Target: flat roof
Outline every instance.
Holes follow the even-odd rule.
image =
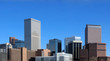
[[[33,18],[28,18],[23,20],[27,21],[25,20],[31,20],[35,21],[40,22],[40,21]]]
[[[85,24],[88,26],[100,26],[102,25],[97,25],[89,24]]]

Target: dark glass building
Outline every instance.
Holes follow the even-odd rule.
[[[53,56],[53,54],[54,54],[62,51],[62,47],[61,40],[57,39],[51,39],[50,41],[49,39],[48,49],[51,50]]]
[[[70,44],[68,45],[69,47],[68,53],[72,54],[73,56],[73,60],[75,61],[79,61],[80,59],[80,49],[82,49],[82,41],[80,40],[74,40],[68,43]]]
[[[15,40],[15,45],[14,43],[13,48],[20,48],[25,47],[24,41],[20,40],[16,41]]]

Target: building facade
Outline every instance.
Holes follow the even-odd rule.
[[[20,48],[14,49],[16,48],[10,48],[7,55],[8,55],[7,58],[8,56],[7,61],[35,61],[35,57],[38,56],[50,56],[50,50],[46,49],[40,49],[36,51],[31,50],[27,50],[27,48]]]
[[[0,61],[7,61],[7,53],[5,52],[0,52]]]
[[[101,43],[101,26],[99,25],[86,25],[85,34],[85,45],[83,49],[81,50],[80,51],[80,61],[110,61],[110,57],[107,57],[106,54],[106,43]]]
[[[14,37],[9,37],[9,43],[13,45],[15,44],[15,41],[19,40]]]
[[[55,54],[56,60],[57,61],[73,61],[72,56],[72,54],[70,54],[62,52],[63,53],[59,53]]]
[[[16,41],[15,40],[15,45],[14,43],[13,48],[20,48],[25,47],[25,45],[24,41],[20,40]]]
[[[72,42],[74,40],[81,40],[81,37],[73,36],[72,37],[68,37],[64,39],[65,41],[65,46],[64,44],[65,48],[65,53],[69,53],[69,46],[68,46],[70,42]]]
[[[98,59],[98,57],[106,57],[106,44],[104,43],[90,43],[86,44],[86,46],[84,50],[83,48],[80,52],[81,56],[80,54],[80,61],[97,61]]]
[[[36,56],[36,61],[72,61],[72,54],[68,54],[63,52],[64,53],[58,53],[53,56]]]
[[[47,49],[38,49],[36,52],[36,56],[51,56],[51,51]]]
[[[41,48],[41,22],[37,20],[30,18],[29,19],[25,19],[24,22],[24,30],[25,36],[24,34],[25,38],[25,47],[29,50],[36,50]]]
[[[73,55],[73,60],[76,61],[80,60],[80,49],[82,49],[82,42],[79,38],[79,40],[74,40],[70,42],[69,41],[68,50],[69,48],[68,53],[69,53]]]
[[[56,61],[55,56],[36,56],[35,61]]]
[[[12,45],[10,43],[6,43],[4,44],[0,44],[0,52],[4,52],[7,53],[8,52],[8,48],[12,48]]]
[[[61,40],[57,39],[51,39],[50,41],[49,39],[48,49],[51,51],[52,55],[54,54],[62,51],[62,45]]]
[[[15,37],[9,37],[9,41],[10,43],[13,47],[14,48],[20,48],[25,47],[25,45],[24,41],[16,39]]]
[[[99,25],[88,25],[87,23],[85,30],[85,44],[92,43],[101,43],[101,26]]]
[[[0,61],[7,61],[7,56],[9,47],[10,48],[12,48],[12,45],[9,43],[5,43],[7,44],[0,44]]]

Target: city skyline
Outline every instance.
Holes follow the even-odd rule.
[[[64,47],[64,38],[67,37],[76,36],[80,36],[82,38],[83,44],[84,46],[85,37],[84,33],[86,25],[87,24],[92,24],[101,25],[102,27],[102,42],[107,43],[107,53],[108,57],[110,55],[109,50],[110,46],[109,48],[110,39],[109,37],[110,31],[109,33],[110,28],[109,23],[110,23],[109,19],[110,20],[109,16],[110,10],[108,6],[110,5],[110,4],[106,4],[100,5],[103,3],[94,4],[96,3],[86,4],[72,4],[72,6],[64,4],[60,4],[62,5],[60,6],[56,4],[56,7],[54,4],[50,6],[47,4],[46,3],[42,5],[41,4],[34,4],[30,3],[30,7],[28,4],[28,3],[17,4],[13,3],[10,5],[10,3],[6,4],[6,5],[2,3],[1,2],[0,7],[3,6],[0,11],[1,15],[0,13],[1,18],[0,25],[1,30],[0,35],[1,33],[0,37],[3,37],[0,39],[1,43],[0,44],[8,42],[9,39],[8,38],[12,36],[13,37],[15,37],[21,40],[24,40],[24,19],[29,18],[31,17],[41,21],[42,22],[42,26],[41,39],[42,44],[41,44],[43,49],[46,48],[46,44],[48,43],[49,39],[57,38],[61,40],[62,40],[63,45]],[[31,9],[27,10],[27,7],[25,5],[29,6]],[[33,8],[36,10],[30,10],[33,9]],[[37,6],[41,5],[40,7]],[[21,10],[22,8],[23,10],[23,11]],[[62,47],[63,49],[65,48],[63,47]],[[12,5],[14,4],[15,6]],[[8,7],[11,6],[13,7]],[[58,11],[56,10],[59,9]],[[46,11],[41,11],[44,10]],[[46,5],[46,9],[45,7]],[[49,12],[50,10],[50,14]],[[63,6],[64,5],[66,6]],[[86,6],[87,5],[89,6]]]
[[[63,49],[62,50],[65,50],[65,48],[63,48],[63,47],[65,47],[65,46],[62,46]],[[89,25],[94,25],[94,24],[89,24]],[[65,42],[65,37],[63,41]],[[83,42],[83,47],[85,42]],[[10,41],[8,40],[8,42],[6,42],[7,43]],[[63,42],[62,45],[64,44],[65,45]],[[88,24],[86,24],[87,26]],[[66,37],[67,39],[68,37]],[[45,47],[44,49],[46,49]],[[86,25],[85,28],[86,28]],[[73,37],[73,35],[72,36]],[[0,44],[2,44],[0,43]],[[96,25],[97,26],[97,25]],[[100,26],[101,26],[101,25]],[[11,36],[10,36],[11,37]],[[77,37],[77,36],[76,37]],[[58,38],[59,39],[59,38]],[[82,40],[82,39],[81,39]],[[48,40],[49,41],[49,40]],[[85,41],[85,40],[84,41]],[[47,43],[48,44],[48,43]],[[41,45],[42,46],[42,45]],[[109,55],[108,56],[109,56]]]

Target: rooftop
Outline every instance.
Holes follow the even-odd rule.
[[[40,21],[33,18],[28,18],[23,20],[31,20],[35,21],[40,22]]]

